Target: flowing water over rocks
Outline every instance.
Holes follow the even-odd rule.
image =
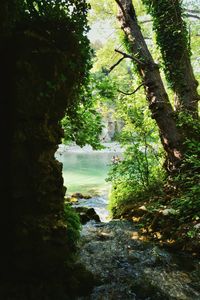
[[[138,239],[137,229],[131,222],[120,220],[113,220],[107,223],[96,223],[92,221],[83,226],[80,247],[80,260],[99,280],[99,285],[95,287],[91,295],[87,297],[77,298],[80,300],[112,300],[121,299],[126,300],[131,299],[166,300],[170,299],[187,300],[200,300],[200,261],[190,256],[179,253],[173,254],[149,242],[142,241]]]
[[[102,196],[96,195],[89,199],[81,199],[73,204],[73,207],[76,208],[81,207],[94,208],[99,217],[102,222],[106,222],[110,220],[111,219],[110,216],[109,212],[107,208],[108,204],[108,195],[100,195]]]
[[[126,300],[161,300],[200,300],[200,260],[192,258],[194,257],[180,253],[171,253],[168,251],[160,248],[156,245],[139,239],[137,227],[131,222],[120,220],[113,220],[108,223],[109,215],[107,209],[107,201],[108,187],[105,183],[109,164],[113,154],[123,153],[121,148],[112,144],[100,153],[93,151],[89,148],[84,149],[62,146],[58,149],[57,157],[63,164],[63,175],[69,193],[79,192],[92,194],[94,196],[89,199],[79,199],[78,203],[74,203],[75,207],[83,207],[94,208],[99,216],[101,221],[105,223],[91,221],[84,225],[81,234],[81,239],[79,247],[80,251],[80,261],[99,279],[99,284],[95,286],[90,296],[76,299],[77,300],[115,300],[119,299]],[[94,197],[96,191],[101,192]]]

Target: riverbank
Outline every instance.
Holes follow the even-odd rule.
[[[95,285],[90,295],[84,297],[80,297],[75,300],[115,300],[119,299],[134,300],[142,300],[146,299],[151,300],[200,300],[200,259],[186,252],[179,249],[171,248],[167,248],[157,240],[146,237],[142,233],[140,224],[133,220],[133,215],[124,215],[126,219],[113,219],[106,223],[91,221],[82,226],[81,237],[78,245],[79,253],[79,261],[94,277]],[[79,204],[86,207],[90,203],[91,199],[82,199],[82,195]],[[140,215],[146,211],[144,206],[140,208]],[[129,209],[129,213],[134,212]]]
[[[87,145],[83,147],[81,147],[75,144],[68,145],[60,144],[58,149],[57,152],[60,156],[61,155],[67,152],[70,153],[116,153],[122,153],[124,152],[124,148],[122,148],[117,142],[114,142],[110,143],[102,143],[102,145],[104,148],[100,150],[93,150],[91,146],[89,145]]]
[[[138,233],[141,240],[151,241],[155,242],[159,245],[168,249],[172,249],[174,251],[182,251],[190,253],[194,256],[200,257],[200,225],[199,218],[193,219],[190,216],[186,219],[179,217],[179,211],[171,207],[171,202],[163,197],[159,199],[157,198],[153,198],[148,200],[144,199],[143,201],[128,203],[124,203],[116,209],[113,215],[114,218],[118,218],[128,220],[135,224],[139,229]]]

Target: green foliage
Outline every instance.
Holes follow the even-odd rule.
[[[94,150],[95,149],[102,149],[101,145],[99,141],[99,136],[101,133],[102,128],[101,117],[99,113],[92,107],[88,107],[88,103],[87,106],[80,105],[77,109],[77,111],[73,114],[73,118],[71,115],[70,117],[66,115],[63,119],[62,122],[62,126],[64,130],[64,135],[63,142],[67,144],[73,142],[82,147],[87,144],[92,146]]]
[[[184,145],[185,149],[185,154],[180,172],[174,179],[177,189],[177,195],[173,198],[171,203],[172,207],[178,210],[181,222],[183,223],[188,221],[192,221],[199,220],[200,216],[200,139],[199,141],[200,126],[199,121],[195,123],[191,115],[185,112],[179,114],[179,126],[185,128],[183,129],[190,133],[191,138],[186,138]],[[189,233],[189,236],[192,237],[192,233]]]
[[[118,217],[122,216],[124,211],[129,210],[127,211],[131,210],[135,205],[143,206],[141,205],[148,203],[151,199],[159,197],[161,198],[163,195],[163,188],[164,178],[163,174],[162,177],[156,178],[156,180],[149,185],[149,186],[145,188],[137,186],[137,182],[133,185],[132,186],[133,182],[124,181],[125,182],[117,182],[116,185],[114,183],[112,186],[111,194],[109,198],[109,208],[111,212],[114,217]],[[154,205],[159,206],[159,202]],[[130,214],[131,216],[131,211]]]
[[[46,53],[46,57],[49,57],[51,52],[55,52],[52,55],[52,63],[48,59],[49,65],[46,62],[46,68],[43,72],[48,72],[49,66],[52,65],[52,71],[57,77],[52,79],[48,80],[42,85],[40,81],[38,86],[41,86],[41,90],[37,98],[38,102],[42,102],[45,108],[49,106],[53,101],[52,114],[57,110],[56,105],[61,105],[61,100],[64,102],[63,111],[57,118],[62,119],[65,109],[65,116],[62,122],[64,129],[64,142],[74,141],[82,146],[87,143],[92,145],[95,149],[100,148],[98,137],[102,127],[99,113],[95,111],[94,101],[91,96],[91,92],[89,80],[89,71],[91,67],[91,62],[92,52],[86,34],[88,30],[87,19],[87,15],[89,7],[84,0],[73,1],[71,0],[64,0],[36,1],[31,0],[22,2],[21,12],[21,16],[17,26],[21,31],[26,30],[27,38],[36,43],[36,48],[41,47],[39,51]],[[53,67],[56,59],[56,67]]]
[[[199,221],[200,219],[200,175],[192,176],[190,172],[187,177],[186,172],[183,176],[177,178],[178,183],[181,184],[182,188],[179,192],[179,197],[178,195],[171,200],[170,206],[177,211],[177,219],[179,222],[179,226],[184,229],[184,234],[186,238],[191,238],[199,239],[200,229]]]
[[[71,114],[65,116],[62,121],[62,125],[64,130],[64,143],[76,142],[81,147],[87,144],[91,145],[95,149],[101,149],[102,145],[100,144],[99,137],[102,131],[103,126],[102,119],[104,115],[104,111],[105,107],[107,108],[113,104],[116,92],[115,82],[111,81],[109,77],[103,72],[94,72],[96,73],[91,73],[88,84],[85,88],[85,93],[84,97],[86,100],[79,104],[76,111],[71,112]]]
[[[126,96],[118,91],[130,92],[136,89],[140,83],[136,74],[134,74],[134,68],[130,60],[124,60],[123,63],[116,67],[107,77],[99,72],[95,73],[97,80],[96,90],[98,91],[99,103],[109,106],[113,106],[115,118],[124,124],[122,132],[118,135],[117,139],[123,146],[127,148],[122,161],[117,164],[111,165],[107,180],[112,182],[113,187],[110,198],[110,206],[113,211],[119,204],[141,200],[144,195],[150,194],[151,187],[156,184],[161,186],[163,175],[161,171],[162,159],[162,155],[160,152],[159,135],[154,122],[150,116],[143,93],[139,91],[131,96]],[[115,46],[112,41],[108,41],[101,49],[96,52],[95,64],[93,70],[98,70],[102,69],[106,72],[112,64],[110,58],[110,48]],[[114,62],[122,57],[118,54],[113,54]],[[126,41],[120,37],[121,42],[126,45]]]
[[[137,183],[139,190],[142,186],[144,189],[149,186],[151,181],[154,181],[154,176],[158,171],[160,167],[159,162],[161,158],[160,151],[157,143],[158,139],[157,129],[156,131],[155,125],[148,115],[148,111],[143,107],[136,106],[138,107],[130,107],[126,113],[124,120],[125,120],[125,125],[119,138],[121,142],[126,148],[123,161],[118,164],[117,166],[113,165],[113,170],[111,178],[114,181],[124,179],[130,180],[130,182]],[[119,174],[123,174],[122,176]]]
[[[109,77],[107,73],[107,70],[102,68],[102,70],[98,72],[95,72],[91,74],[91,87],[93,100],[94,98],[96,102],[103,103],[113,104],[115,100],[117,87],[116,85],[116,81]]]
[[[113,4],[112,1],[108,1],[102,0],[98,1],[92,0],[87,1],[89,2],[92,8],[92,10],[89,15],[89,20],[95,22],[99,19],[103,20],[109,18],[107,17],[115,19],[114,18],[116,10],[116,8]]]
[[[182,220],[184,222],[188,220],[198,220],[200,217],[200,190],[199,185],[194,185],[189,188],[188,188],[187,192],[183,191],[185,192],[179,197],[174,198],[172,202],[171,203],[172,208],[176,209],[178,210]]]
[[[175,212],[177,224],[199,220],[200,206],[199,202],[200,196],[199,191],[200,181],[199,174],[200,168],[199,125],[192,116],[181,112],[176,117],[176,122],[185,141],[183,146],[184,158],[181,171],[174,180],[175,182],[174,190],[169,190],[162,184],[167,182],[162,170],[163,154],[160,150],[158,131],[148,112],[143,93],[139,91],[131,96],[125,96],[117,92],[117,89],[126,92],[134,91],[141,83],[138,79],[136,70],[129,60],[123,60],[109,75],[114,84],[110,90],[113,91],[115,118],[123,121],[124,125],[123,130],[118,139],[126,149],[123,160],[111,166],[108,178],[113,185],[110,197],[110,207],[113,213],[118,213],[127,207],[131,208],[138,202],[146,205],[152,213],[152,222],[157,212],[169,209],[170,213]],[[174,90],[178,96],[188,88],[185,80],[187,69],[187,63],[183,64],[183,60],[189,61],[191,53],[194,70],[199,78],[199,65],[198,61],[199,45],[198,37],[199,25],[193,21],[184,20],[184,9],[182,4],[190,2],[194,4],[189,8],[194,10],[195,1],[155,1],[142,0],[153,18],[153,28],[156,34],[156,40],[160,50],[156,47],[151,22],[145,22],[151,18],[145,14],[141,1],[133,0],[133,4],[136,9],[138,20],[154,60],[163,66],[164,74],[161,69],[161,75],[165,85],[165,75],[170,89],[166,89],[170,99],[174,101]],[[116,48],[129,52],[129,44],[125,38],[119,37],[119,32],[115,30],[116,40],[111,37],[97,50],[93,70],[98,71],[104,68],[108,69],[122,57],[112,51]],[[101,0],[97,2],[92,1],[95,11],[92,16],[93,22],[104,13],[104,20],[107,16],[109,1]],[[192,238],[199,233],[195,228],[189,227],[187,236]],[[170,221],[170,216],[164,216],[162,221],[164,225],[166,220]],[[187,28],[188,23],[189,25],[190,33]]]
[[[85,0],[74,1],[70,0],[49,0],[51,1],[39,0],[35,1],[31,0],[27,1],[23,1],[20,12],[20,18],[17,23],[16,26],[18,33],[23,31],[27,38],[29,43],[26,47],[30,47],[31,43],[35,43],[37,51],[40,53],[45,52],[47,57],[50,52],[55,52],[55,59],[57,56],[57,66],[62,64],[62,71],[54,70],[55,74],[57,73],[57,81],[49,82],[48,87],[52,98],[52,93],[56,94],[57,99],[61,96],[61,92],[65,93],[68,104],[67,108],[69,115],[71,111],[76,110],[76,105],[85,100],[84,96],[84,86],[88,79],[88,75],[91,64],[91,52],[88,39],[85,33],[88,31],[87,18],[88,6]],[[54,61],[52,61],[53,66]]]
[[[199,180],[195,177],[199,178],[200,164],[200,125],[198,121],[195,122],[193,118],[189,113],[185,112],[180,112],[178,116],[178,126],[184,130],[186,137],[184,143],[185,153],[182,164],[182,169],[181,174],[177,176],[177,180],[183,181],[184,182],[183,186],[187,185],[188,182],[190,182],[189,185],[190,186],[194,185],[196,180],[198,181]]]
[[[110,207],[113,212],[118,206],[125,205],[128,203],[132,203],[132,204],[145,198],[151,197],[153,190],[155,193],[155,184],[160,193],[158,186],[162,187],[163,183],[164,175],[162,171],[162,153],[161,153],[158,141],[158,133],[154,122],[150,117],[148,110],[141,98],[138,102],[135,98],[135,103],[127,97],[122,97],[117,111],[118,115],[123,119],[125,124],[119,139],[122,144],[126,149],[123,155],[123,160],[118,163],[111,166],[108,178],[112,183],[113,186],[110,198]]]
[[[177,115],[178,120],[177,125],[181,128],[186,131],[186,137],[189,139],[187,143],[187,140],[186,143],[187,145],[189,141],[193,139],[196,139],[196,142],[200,141],[199,134],[200,130],[200,126],[197,118],[197,120],[196,121],[190,113],[183,111],[185,112],[179,112],[178,117]],[[197,153],[199,150],[200,149],[197,149]]]
[[[163,185],[164,175],[161,170],[161,166],[159,163],[160,158],[158,153],[155,153],[155,150],[152,149],[152,146],[145,149],[140,148],[138,144],[133,144],[128,147],[124,154],[123,160],[117,164],[113,164],[110,169],[109,174],[108,180],[112,181],[112,189],[110,197],[110,206],[111,210],[115,210],[118,206],[123,205],[130,203],[134,204],[134,203],[151,198],[152,195],[156,193],[156,191],[161,191]]]

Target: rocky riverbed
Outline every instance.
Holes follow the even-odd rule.
[[[77,299],[82,300],[114,300],[119,299],[128,300],[141,299],[156,300],[160,299],[165,300],[171,299],[184,300],[200,300],[200,261],[191,256],[180,253],[172,253],[160,248],[152,243],[140,240],[138,233],[138,229],[129,221],[113,220],[107,223],[96,223],[92,220],[83,226],[79,247],[80,251],[80,260],[93,274],[99,281],[99,285],[95,286],[90,296]]]

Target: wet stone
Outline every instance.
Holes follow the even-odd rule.
[[[142,300],[146,299],[151,300],[200,300],[200,283],[199,276],[200,264],[198,260],[191,257],[186,258],[191,267],[185,265],[186,256],[183,253],[173,254],[149,242],[145,242],[138,239],[133,235],[137,230],[130,221],[114,220],[107,223],[96,223],[92,220],[83,226],[79,248],[80,250],[80,260],[92,274],[100,280],[100,284],[93,289],[91,295],[78,299],[99,300],[114,300],[119,299],[126,300],[133,299]]]
[[[85,224],[91,220],[93,220],[97,222],[100,222],[100,218],[99,217],[94,209],[95,208],[79,207],[74,207],[75,211],[79,214],[80,220],[82,224]]]

